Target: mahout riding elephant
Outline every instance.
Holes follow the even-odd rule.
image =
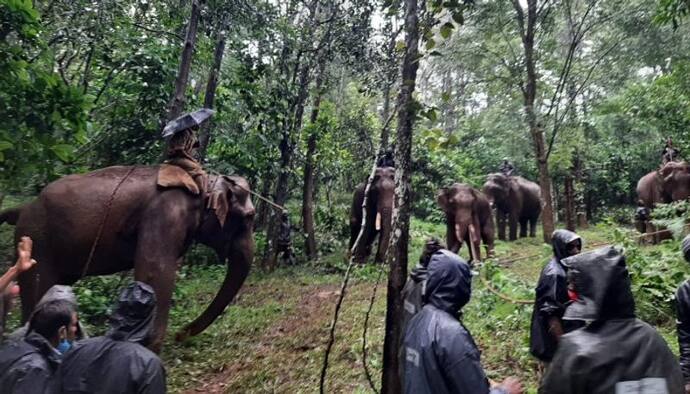
[[[56,284],[70,285],[85,276],[110,274],[134,268],[134,278],[152,286],[156,293],[157,305],[154,334],[149,346],[156,351],[160,350],[165,334],[177,268],[192,242],[197,241],[214,249],[221,261],[227,261],[228,266],[225,278],[214,299],[204,312],[178,333],[178,340],[200,333],[218,317],[235,296],[246,278],[254,255],[253,220],[255,210],[249,194],[249,185],[243,177],[209,175],[207,192],[202,195],[189,175],[178,166],[162,166],[110,167],[84,174],[66,176],[47,185],[35,200],[25,205],[1,212],[0,221],[16,225],[15,238],[26,235],[34,240],[34,258],[40,263],[19,277],[22,305],[22,321],[26,321],[35,305],[48,288]],[[93,247],[93,258],[88,259]]]
[[[636,189],[638,197],[638,207],[635,216],[636,227],[641,233],[652,232],[656,232],[658,229],[650,223],[651,212],[658,203],[670,203],[676,201],[684,200],[690,198],[690,164],[684,162],[670,161],[657,170],[649,172],[638,180]],[[672,237],[670,233],[662,232],[655,240],[667,239]]]
[[[389,242],[392,224],[392,213],[395,189],[394,174],[396,170],[392,167],[378,167],[376,171],[370,188],[366,206],[366,221],[364,231],[357,249],[354,253],[355,263],[363,263],[370,254],[372,245],[378,235],[378,248],[375,258],[375,262],[382,262],[385,257],[385,252]],[[351,250],[360,232],[363,217],[362,212],[366,184],[360,184],[355,188],[350,216],[350,224],[351,236],[348,249]]]
[[[443,188],[437,193],[437,202],[445,215],[447,227],[446,236],[448,249],[457,253],[462,246],[463,242],[467,243],[470,253],[470,260],[481,260],[480,241],[484,243],[488,257],[493,256],[494,248],[494,226],[491,207],[488,199],[484,194],[468,185],[460,183],[455,183],[449,187]]]
[[[534,238],[536,230],[536,223],[542,209],[541,192],[539,186],[535,183],[518,176],[509,176],[499,173],[490,173],[487,178],[482,190],[489,200],[491,206],[496,208],[496,214],[499,239],[505,240],[505,228],[507,219],[509,226],[509,241],[517,240],[517,228],[519,222],[520,228],[520,237],[527,237],[527,226],[529,222],[529,235]]]

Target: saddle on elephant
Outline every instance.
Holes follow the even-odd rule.
[[[157,184],[163,187],[181,187],[185,188],[193,194],[198,195],[204,195],[207,189],[208,175],[199,162],[194,157],[194,153],[199,143],[193,130],[189,128],[176,133],[169,139],[166,154],[167,158],[161,166],[159,170]]]

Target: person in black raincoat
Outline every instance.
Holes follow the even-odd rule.
[[[480,362],[480,353],[470,333],[458,319],[461,308],[469,301],[471,293],[471,273],[469,265],[454,253],[444,251],[432,255],[428,268],[428,275],[423,299],[425,307],[410,320],[406,330],[403,343],[405,354],[404,392],[418,394],[430,393],[439,394],[449,393],[462,394],[518,394],[522,392],[521,384],[514,378],[507,378],[501,386],[492,389]]]
[[[419,259],[419,264],[412,270],[406,283],[402,291],[403,304],[404,308],[403,313],[403,323],[401,327],[404,332],[406,326],[409,321],[418,311],[422,309],[422,297],[428,272],[427,268],[431,257],[437,253],[442,253],[446,252],[451,253],[446,250],[444,245],[437,238],[430,238],[425,244]]]
[[[680,355],[680,364],[684,379],[686,393],[690,393],[690,280],[686,280],[679,287],[676,294],[677,327],[677,332]],[[690,263],[690,234],[683,239],[681,246],[682,252],[686,261]]]
[[[582,239],[576,234],[567,230],[555,230],[552,236],[552,243],[554,255],[542,271],[535,290],[536,298],[532,315],[530,331],[530,353],[543,362],[549,362],[555,353],[559,337],[565,333],[579,327],[575,322],[570,322],[564,326],[562,318],[569,300],[566,276],[566,269],[560,261],[565,258],[579,253],[582,247]]]
[[[69,303],[64,301],[53,301],[36,308],[31,317],[27,334],[21,341],[8,341],[0,350],[0,392],[17,394],[54,393],[60,392],[56,381],[56,371],[59,367],[62,355],[57,349],[60,343],[72,332],[76,331],[76,322],[74,318],[74,311]]]
[[[134,282],[121,292],[113,313],[109,319],[109,330],[105,336],[92,338],[78,342],[71,351],[66,354],[60,369],[62,392],[66,394],[81,393],[95,393],[121,394],[130,393],[166,393],[165,371],[160,358],[154,353],[145,347],[152,335],[156,301],[154,292],[150,286],[141,282]]]
[[[611,246],[565,259],[561,262],[568,267],[568,280],[577,296],[576,300],[568,306],[562,319],[588,322],[586,326],[563,335],[540,388],[540,393],[551,394],[655,393],[663,394],[682,394],[684,390],[681,369],[675,357],[664,340],[655,329],[635,316],[635,304],[631,290],[631,283],[624,256]]]

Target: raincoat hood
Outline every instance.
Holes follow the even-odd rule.
[[[435,307],[452,315],[456,315],[463,306],[469,301],[471,294],[471,273],[469,265],[461,258],[458,255],[447,250],[442,250],[432,255],[428,268],[428,274],[424,298],[425,303],[429,303]]]
[[[150,286],[142,282],[135,281],[131,284],[120,293],[117,304],[109,319],[109,323],[110,329],[106,335],[115,340],[128,341],[145,345],[149,339],[153,329],[153,323],[156,307],[156,300],[154,291]]]
[[[562,260],[562,264],[568,268],[568,279],[574,286],[579,298],[566,308],[563,318],[567,320],[577,320],[594,321],[614,319],[635,318],[635,304],[631,289],[631,283],[624,256],[618,251],[612,247],[605,247],[594,251],[573,256]]]
[[[580,236],[575,233],[568,230],[560,229],[555,231],[552,235],[552,243],[554,255],[559,262],[564,258],[568,257],[567,252],[567,245],[574,241],[579,240],[582,248],[582,240]]]

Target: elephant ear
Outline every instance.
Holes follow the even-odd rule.
[[[215,185],[216,182],[212,182],[214,183],[213,189],[210,191],[208,199],[207,208],[214,211],[219,223],[221,227],[223,227],[229,211],[230,207],[228,201],[229,199],[227,194],[232,192],[229,188],[225,188],[219,185]]]
[[[447,210],[448,202],[448,195],[447,197],[448,192],[448,188],[443,187],[439,190],[436,197],[438,203],[442,210],[446,211]]]

